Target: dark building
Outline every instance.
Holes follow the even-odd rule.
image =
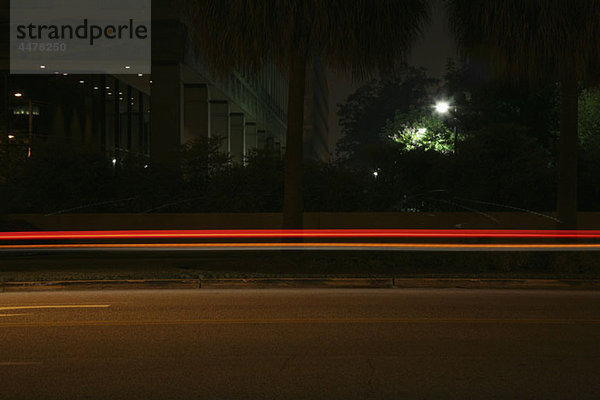
[[[203,137],[222,137],[222,151],[228,152],[235,162],[242,162],[250,150],[264,148],[285,151],[287,99],[287,80],[274,64],[266,64],[260,73],[252,76],[245,71],[239,71],[220,78],[211,72],[202,61],[202,56],[188,34],[185,23],[168,1],[154,0],[152,6],[152,75],[73,75],[51,70],[44,75],[9,75],[9,10],[7,4],[1,9],[2,30],[0,62],[2,93],[0,129],[2,133],[0,143],[29,150],[39,142],[51,140],[102,149],[116,161],[130,157],[146,157],[158,163],[169,163],[182,144]],[[324,68],[316,62],[308,70],[305,125],[305,158],[328,160],[327,137],[327,101],[328,91]]]

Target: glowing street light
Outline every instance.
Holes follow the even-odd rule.
[[[450,106],[449,102],[445,101],[440,101],[435,104],[435,110],[440,114],[448,114],[450,110],[451,106]]]
[[[14,94],[14,96],[19,98],[23,96],[22,93],[18,92]]]

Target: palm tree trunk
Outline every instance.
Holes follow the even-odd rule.
[[[290,61],[289,72],[289,81],[288,104],[284,185],[283,229],[302,229],[303,201],[303,184],[302,180],[303,170],[302,166],[303,160],[303,138],[306,65],[306,57],[294,51]]]
[[[561,99],[560,112],[560,130],[559,151],[558,174],[557,211],[560,229],[577,229],[577,177],[578,135],[578,91],[577,82],[574,74],[565,73],[561,81],[560,95]]]

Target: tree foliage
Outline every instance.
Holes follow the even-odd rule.
[[[318,57],[331,67],[352,72],[358,77],[363,77],[380,68],[388,69],[402,59],[429,19],[429,2],[425,0],[264,0],[257,1],[238,0],[179,0],[193,28],[194,38],[202,51],[204,59],[217,71],[230,71],[236,68],[252,67],[257,70],[266,61],[274,61],[286,70],[294,53],[306,54],[308,59],[314,56]]]
[[[454,150],[453,135],[453,131],[447,124],[442,116],[434,114],[430,108],[423,110],[413,110],[408,113],[397,112],[394,118],[388,122],[382,131],[382,135],[387,138],[403,145],[407,151],[419,149],[428,151],[429,150],[445,153],[449,153]]]
[[[545,83],[551,80],[560,80],[563,75],[573,75],[576,80],[589,82],[597,79],[600,73],[600,47],[597,42],[600,32],[600,0],[588,0],[573,2],[561,0],[483,0],[475,2],[471,0],[445,0],[453,30],[464,53],[470,56],[484,56],[492,69],[497,75],[515,82]]]
[[[478,65],[470,63],[456,63],[451,59],[447,65],[444,81],[440,91],[440,97],[450,98],[457,111],[457,122],[460,132],[465,133],[484,130],[490,124],[500,124],[521,126],[530,135],[538,139],[540,143],[549,148],[553,148],[555,139],[559,128],[559,112],[560,100],[558,88],[555,82],[533,87],[526,85],[516,86],[507,82],[488,75],[482,75]]]
[[[600,87],[584,89],[579,97],[579,134],[582,145],[587,148],[590,147],[594,147],[600,151]]]
[[[221,75],[238,68],[257,72],[265,62],[274,62],[283,70],[287,71],[289,79],[284,188],[283,224],[285,228],[302,228],[303,195],[302,182],[304,104],[307,64],[317,58],[329,67],[350,72],[356,77],[363,77],[379,69],[390,70],[405,56],[415,38],[421,33],[423,25],[429,18],[429,0],[263,0],[259,1],[237,0],[178,0],[188,18],[193,37],[200,49],[204,61]]]
[[[560,81],[560,126],[558,168],[557,210],[560,221],[559,227],[566,229],[575,229],[577,225],[578,107],[578,85],[597,81],[600,76],[600,47],[597,42],[600,32],[600,0],[589,0],[574,2],[559,0],[532,0],[528,1],[506,0],[484,0],[476,2],[469,0],[446,0],[452,26],[464,54],[470,57],[483,57],[496,75],[514,83],[528,82],[532,85]]]
[[[375,145],[383,140],[381,133],[389,120],[394,118],[397,113],[407,113],[414,109],[423,109],[429,107],[432,103],[432,92],[436,91],[438,81],[427,76],[425,69],[402,65],[392,74],[383,76],[362,86],[349,96],[345,103],[338,106],[338,114],[343,135],[337,146],[337,154],[355,159],[359,163],[364,162],[362,154],[365,148]]]

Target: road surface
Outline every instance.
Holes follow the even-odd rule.
[[[600,392],[600,292],[566,291],[452,290],[284,290],[83,291],[30,293],[0,293],[0,399],[18,399],[597,399]]]

